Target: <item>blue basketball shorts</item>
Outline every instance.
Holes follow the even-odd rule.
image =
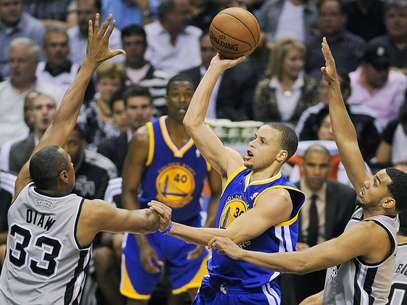
[[[180,294],[194,288],[199,288],[203,278],[207,273],[207,250],[205,249],[198,258],[190,260],[187,257],[188,253],[195,249],[196,245],[188,243],[180,239],[171,236],[165,235],[160,232],[145,235],[149,243],[155,251],[160,260],[164,262],[168,271],[168,276],[172,286],[172,294]],[[127,234],[124,238],[122,258],[121,276],[120,293],[126,297],[137,300],[148,300],[161,278],[161,273],[150,273],[145,270],[140,260],[140,253],[139,248],[133,234]],[[201,218],[199,216],[183,224],[196,227],[201,226]]]
[[[193,305],[280,305],[281,301],[281,294],[279,286],[276,282],[268,283],[258,288],[252,289],[247,289],[237,286],[229,286],[219,281],[212,280],[210,276],[205,276],[202,282],[202,284],[194,301]]]

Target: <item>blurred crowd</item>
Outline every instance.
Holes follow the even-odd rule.
[[[353,210],[355,197],[339,157],[328,113],[328,84],[321,78],[320,67],[324,64],[321,48],[321,37],[327,37],[341,77],[341,87],[347,109],[356,129],[361,150],[367,167],[373,172],[391,164],[407,171],[407,0],[401,0],[169,0],[0,0],[0,174],[0,257],[3,256],[7,230],[7,212],[13,193],[15,176],[29,157],[33,149],[51,122],[63,95],[73,80],[85,55],[89,21],[99,12],[103,18],[112,13],[116,26],[110,40],[111,48],[124,48],[126,54],[100,65],[87,91],[76,129],[67,141],[65,149],[70,154],[76,170],[75,193],[90,199],[103,198],[121,207],[121,175],[129,143],[135,131],[152,119],[167,114],[167,81],[177,74],[189,78],[196,87],[217,51],[211,45],[208,30],[211,20],[221,9],[234,6],[246,8],[256,15],[262,32],[260,45],[243,63],[225,72],[216,84],[210,102],[207,119],[217,133],[225,134],[237,126],[243,140],[246,126],[257,126],[253,121],[286,123],[294,128],[300,140],[298,151],[285,169],[286,173],[305,193],[307,198],[301,213],[299,250],[337,236],[342,232]],[[82,304],[120,304],[123,300],[119,293],[121,236],[107,235],[99,237],[95,245],[95,258],[90,269]],[[283,304],[297,304],[306,297],[323,289],[324,272],[303,276],[282,276]],[[165,276],[149,304],[165,304],[168,285]],[[207,189],[202,196],[203,205],[211,191]],[[113,251],[105,251],[103,247],[110,247]]]

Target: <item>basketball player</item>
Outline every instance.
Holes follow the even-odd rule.
[[[393,280],[390,292],[389,299],[389,305],[407,305],[407,213],[399,213],[400,226],[399,231],[397,237],[398,246],[396,258],[396,263],[394,272],[393,276]]]
[[[250,143],[246,155],[242,158],[239,153],[224,146],[217,136],[205,125],[204,121],[210,97],[217,80],[225,70],[241,62],[243,58],[236,60],[221,60],[217,54],[212,60],[208,69],[195,92],[184,119],[184,125],[205,158],[223,177],[223,193],[220,199],[218,213],[216,219],[216,228],[195,228],[177,223],[173,224],[170,234],[198,244],[205,245],[215,236],[227,236],[248,249],[271,252],[282,252],[295,250],[298,233],[297,219],[299,210],[304,200],[304,194],[288,181],[280,172],[282,166],[296,151],[298,140],[294,131],[285,125],[276,123],[266,124],[257,131],[255,137]],[[241,261],[230,259],[213,251],[208,263],[209,277],[204,278],[194,304],[263,304],[280,303],[280,289],[277,282],[279,273]]]
[[[208,177],[209,184],[212,194],[206,226],[213,227],[217,210],[217,201],[221,191],[219,175],[214,171],[210,170],[209,165],[197,149],[182,123],[184,117],[194,92],[194,87],[190,80],[182,76],[176,76],[169,80],[167,87],[167,95],[168,115],[148,123],[137,131],[130,145],[130,149],[125,163],[123,175],[123,203],[128,209],[145,208],[150,200],[159,200],[173,209],[172,213],[174,221],[196,227],[201,227],[201,213],[200,199],[205,178]],[[158,232],[146,236],[129,234],[125,238],[125,244],[123,254],[121,293],[127,297],[127,304],[146,304],[161,277],[160,272],[164,261],[167,265],[168,275],[172,285],[172,294],[169,301],[175,304],[180,304],[178,295],[185,292],[193,299],[204,275],[207,275],[206,264],[207,250],[202,246],[194,246],[174,237],[166,236]],[[136,196],[141,185],[141,195]]]
[[[322,43],[322,49],[325,59],[325,66],[321,69],[325,78],[329,84],[329,109],[334,132],[340,155],[348,176],[354,187],[358,196],[357,200],[360,207],[355,211],[343,234],[338,237],[303,251],[283,254],[271,254],[245,250],[240,248],[229,239],[221,238],[214,238],[209,245],[235,259],[254,264],[277,271],[291,273],[306,273],[329,268],[327,272],[324,291],[305,299],[302,304],[387,304],[395,264],[396,240],[396,235],[398,224],[396,217],[398,211],[406,210],[407,204],[407,174],[395,168],[389,168],[379,171],[373,176],[369,176],[366,170],[358,144],[355,130],[347,113],[342,97],[334,60],[325,37]]]
[[[170,218],[170,209],[164,206],[157,207],[163,213],[161,218],[153,211],[149,209],[135,211],[119,210],[100,200],[87,200],[71,193],[75,182],[75,172],[69,156],[61,147],[74,128],[86,88],[98,64],[116,55],[124,53],[120,50],[111,50],[108,46],[109,38],[114,28],[110,15],[99,30],[99,15],[97,15],[94,22],[89,21],[88,47],[86,57],[73,83],[66,93],[53,121],[34,150],[30,160],[22,167],[15,184],[15,199],[8,213],[9,233],[7,243],[7,253],[0,280],[0,304],[5,305],[37,304],[46,305],[79,304],[84,282],[85,273],[91,254],[91,242],[98,231],[115,231],[148,232],[167,228]]]

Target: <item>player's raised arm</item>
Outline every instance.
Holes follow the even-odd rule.
[[[322,46],[322,50],[325,60],[325,67],[320,68],[324,77],[329,83],[329,111],[334,133],[341,158],[349,178],[358,193],[363,183],[367,180],[368,175],[366,169],[358,144],[356,131],[347,112],[340,89],[340,82],[336,70],[335,62],[326,39],[327,38],[323,38]]]
[[[211,94],[218,79],[224,71],[242,62],[245,58],[243,57],[233,60],[220,59],[218,54],[212,60],[210,66],[202,79],[193,96],[185,116],[183,122],[189,134],[193,139],[195,144],[208,162],[224,177],[231,173],[237,168],[243,164],[243,160],[239,154],[225,147],[212,130],[205,125],[205,119]]]
[[[65,94],[60,105],[53,121],[50,125],[33,151],[31,156],[43,148],[49,145],[56,145],[60,146],[64,145],[68,136],[74,129],[86,89],[94,71],[100,63],[114,56],[125,52],[122,50],[111,50],[108,45],[110,36],[115,26],[115,23],[110,15],[100,28],[99,24],[101,19],[97,13],[94,24],[90,19],[88,30],[88,42],[85,60],[84,61],[74,81]],[[29,168],[30,159],[22,168],[16,180],[15,193],[16,197],[23,187],[30,181]]]

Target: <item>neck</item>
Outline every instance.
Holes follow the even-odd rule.
[[[166,20],[165,21],[161,21],[161,24],[164,29],[169,33],[170,37],[171,44],[175,45],[177,38],[179,34],[179,32],[175,30],[171,27],[171,22]]]
[[[126,66],[133,69],[139,69],[143,67],[147,64],[147,61],[143,59],[139,61],[134,61],[132,62],[126,61]]]
[[[399,232],[397,235],[397,240],[398,244],[403,244],[407,243],[407,236],[403,235],[402,236]]]
[[[297,78],[295,78],[295,79],[287,75],[283,75],[281,80],[281,84],[284,90],[290,90],[293,86],[293,85]]]
[[[32,80],[25,82],[14,82],[13,79],[10,80],[12,85],[16,90],[20,92],[24,92],[30,90],[31,90],[34,85],[36,78],[35,80],[35,76]]]
[[[276,175],[280,172],[282,164],[281,164],[276,161],[274,161],[272,165],[264,169],[258,170],[253,170],[252,173],[250,180],[250,182],[267,179],[272,177]]]
[[[167,116],[166,121],[165,121],[167,129],[169,133],[176,136],[177,137],[184,137],[182,138],[188,137],[189,139],[189,136],[182,122],[181,123],[174,119],[169,116]]]
[[[45,130],[42,130],[35,128],[33,132],[34,133],[34,137],[39,138],[37,139],[41,139],[41,138],[45,132]]]
[[[371,93],[375,90],[377,89],[377,88],[371,85],[368,81],[366,77],[366,74],[364,69],[362,67],[362,71],[360,75],[359,81],[364,88],[369,92]]]
[[[382,209],[384,208],[376,207],[368,207],[364,206],[363,209],[363,219],[369,218],[370,217],[382,215],[389,216],[394,216],[397,214],[392,215],[391,213],[386,213],[386,210]]]

